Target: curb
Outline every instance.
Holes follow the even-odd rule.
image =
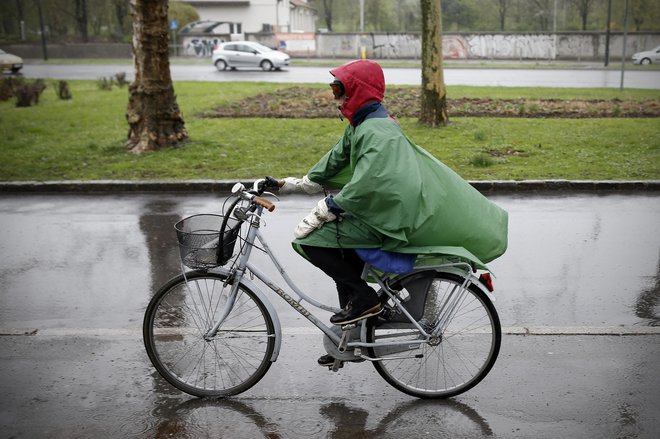
[[[198,192],[202,193],[217,192],[229,193],[236,180],[194,180],[172,181],[168,180],[156,181],[102,180],[87,181],[69,180],[67,181],[38,181],[0,182],[0,193],[87,193],[158,192]],[[636,180],[630,181],[608,180],[489,180],[485,181],[468,181],[471,185],[481,192],[487,193],[530,192],[557,192],[561,191],[578,192],[611,191],[621,192],[660,191],[660,180]],[[255,180],[244,180],[243,184],[251,185]]]

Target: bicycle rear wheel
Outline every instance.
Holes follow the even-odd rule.
[[[207,334],[227,307],[231,284],[225,285],[226,275],[200,272],[177,276],[164,285],[154,296],[147,307],[143,324],[143,336],[146,350],[155,368],[171,384],[182,391],[198,397],[217,397],[238,394],[250,388],[264,376],[271,364],[270,360],[275,346],[275,332],[271,317],[260,299],[249,288],[239,284],[236,300],[230,312],[215,336],[209,338]]]
[[[495,309],[488,297],[474,285],[462,290],[464,278],[446,273],[438,273],[428,287],[424,312],[418,323],[428,331],[434,327],[440,316],[442,308],[452,294],[462,294],[448,324],[439,336],[426,342],[421,333],[410,322],[388,321],[382,318],[373,318],[368,321],[367,341],[378,344],[402,342],[399,346],[377,346],[369,348],[370,356],[381,359],[373,362],[375,368],[388,383],[403,392],[421,398],[446,398],[465,392],[480,382],[489,373],[497,358],[501,342],[501,326]]]

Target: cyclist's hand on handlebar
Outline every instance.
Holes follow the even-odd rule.
[[[274,178],[267,175],[264,179],[259,179],[254,182],[253,190],[251,192],[257,195],[262,195],[267,189],[277,188],[281,186],[280,182]]]
[[[310,180],[306,174],[303,178],[288,177],[280,181],[280,193],[284,194],[289,193],[303,193],[312,194],[320,192],[324,189],[322,186]]]
[[[279,181],[276,179],[270,176],[266,176],[264,180],[264,189],[274,188],[278,188],[282,186],[283,181]]]

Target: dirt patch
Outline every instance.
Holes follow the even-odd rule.
[[[545,100],[465,98],[447,100],[449,117],[531,117],[550,118],[655,117],[660,117],[660,100],[637,101],[607,100],[569,100],[549,99]],[[202,117],[255,117],[278,118],[321,118],[336,117],[340,114],[328,90],[296,86],[271,93],[253,96],[227,106],[217,107]],[[418,117],[420,94],[419,88],[390,88],[383,103],[394,117]]]

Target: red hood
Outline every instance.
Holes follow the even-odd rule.
[[[346,94],[346,100],[340,107],[341,112],[353,125],[353,115],[364,105],[371,102],[382,102],[385,90],[385,83],[382,69],[379,64],[370,60],[364,59],[349,62],[330,71],[332,75],[343,83]]]

